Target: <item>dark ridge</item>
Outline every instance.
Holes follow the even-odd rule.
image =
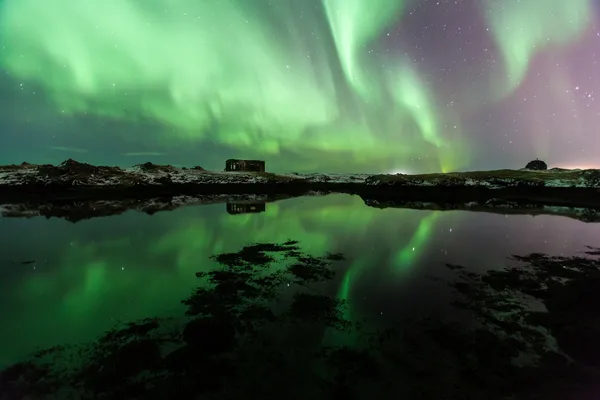
[[[151,209],[150,204],[159,199],[155,211],[174,208],[179,196],[195,197],[202,204],[202,198],[260,196],[267,198],[285,198],[309,195],[335,193],[360,195],[368,205],[380,207],[384,206],[429,207],[424,204],[440,209],[468,209],[498,212],[524,213],[535,208],[542,208],[544,213],[556,213],[560,215],[586,215],[582,220],[596,221],[600,205],[600,170],[514,170],[480,171],[440,174],[404,175],[373,175],[360,182],[353,177],[346,182],[337,182],[324,175],[286,176],[263,172],[228,173],[207,171],[199,167],[185,169],[150,163],[139,164],[132,170],[106,166],[95,166],[70,159],[57,166],[28,164],[1,166],[0,201],[4,213],[12,216],[25,215],[43,215],[70,218],[74,220],[117,213],[127,209]],[[590,211],[556,209],[550,210],[546,207],[578,208]]]

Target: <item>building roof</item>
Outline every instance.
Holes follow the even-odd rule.
[[[262,160],[256,160],[238,159],[227,159],[226,162],[233,162],[237,161],[248,162],[259,163],[263,163],[266,161]]]

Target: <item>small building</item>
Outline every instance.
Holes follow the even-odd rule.
[[[259,160],[247,160],[231,159],[227,159],[226,164],[225,171],[250,172],[265,172],[265,161]]]
[[[227,202],[226,207],[228,213],[233,215],[237,214],[256,213],[266,212],[266,202],[256,201],[242,201],[238,202]]]

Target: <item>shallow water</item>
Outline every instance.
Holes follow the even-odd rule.
[[[244,246],[255,242],[278,243],[289,239],[298,240],[302,251],[310,254],[343,253],[346,258],[335,267],[336,275],[332,280],[318,285],[318,291],[347,301],[347,316],[356,320],[367,318],[374,326],[395,326],[406,318],[418,315],[448,316],[455,312],[451,306],[452,293],[444,283],[452,273],[444,265],[456,264],[478,273],[505,266],[512,254],[542,253],[568,256],[581,254],[586,245],[596,245],[600,236],[600,224],[588,224],[564,217],[499,215],[482,213],[421,211],[401,209],[379,209],[368,207],[357,196],[332,195],[324,197],[304,197],[267,204],[264,213],[231,215],[227,213],[225,204],[187,207],[151,216],[136,212],[73,223],[57,219],[0,219],[0,333],[0,368],[21,360],[34,350],[64,343],[76,343],[91,340],[121,321],[132,321],[140,318],[183,314],[184,307],[181,303],[198,283],[195,272],[212,270],[218,264],[208,258],[216,253],[235,252]]]

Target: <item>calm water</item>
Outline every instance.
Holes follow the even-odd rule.
[[[367,318],[375,325],[393,325],[408,316],[421,315],[448,315],[451,292],[432,277],[447,278],[450,273],[444,264],[459,264],[479,273],[506,265],[508,255],[537,252],[555,255],[576,255],[600,239],[600,224],[588,224],[562,217],[540,216],[509,216],[483,213],[418,211],[401,209],[376,209],[365,206],[358,196],[333,195],[325,197],[308,197],[267,204],[265,213],[229,215],[224,204],[183,208],[150,216],[137,212],[74,223],[56,219],[0,219],[0,305],[0,367],[16,362],[37,348],[91,340],[120,321],[183,313],[181,302],[197,284],[195,272],[212,270],[217,264],[208,257],[216,253],[238,251],[242,246],[256,242],[282,242],[288,239],[299,240],[302,251],[317,255],[332,251],[343,253],[346,259],[337,266],[334,279],[320,286],[318,290],[347,301],[347,309],[352,318]]]

